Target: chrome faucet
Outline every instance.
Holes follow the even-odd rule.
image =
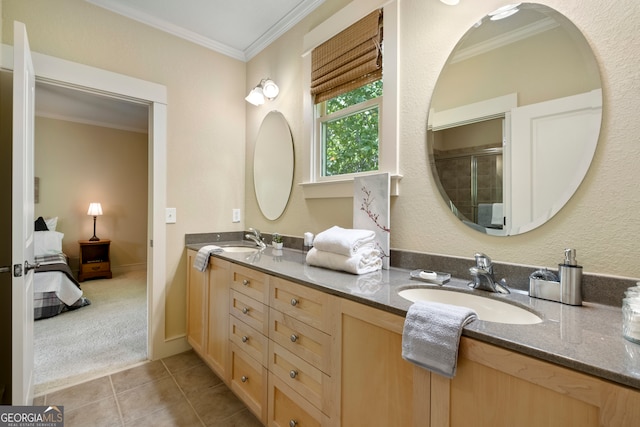
[[[469,271],[473,278],[473,282],[468,283],[469,287],[476,289],[484,290],[496,293],[509,294],[510,292],[507,287],[505,279],[500,280],[499,282],[495,280],[492,260],[486,255],[482,253],[475,253],[476,266],[470,267]]]
[[[259,230],[253,228],[249,228],[249,233],[245,235],[245,239],[246,238],[254,242],[258,246],[262,249],[266,249],[266,245],[263,240],[263,239]],[[252,233],[254,234],[249,234]]]

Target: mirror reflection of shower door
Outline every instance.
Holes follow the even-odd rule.
[[[499,224],[492,224],[491,213],[487,214],[482,208],[492,207],[494,203],[503,203],[503,178],[502,155],[501,149],[494,148],[484,150],[476,153],[445,156],[436,159],[436,166],[439,173],[443,187],[450,199],[455,213],[462,219],[490,228],[500,228]]]
[[[505,122],[503,117],[445,128],[434,132],[434,155],[435,165],[440,182],[450,201],[451,209],[463,221],[476,224],[484,228],[503,229],[504,221],[504,195],[503,140]]]

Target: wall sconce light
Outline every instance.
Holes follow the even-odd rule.
[[[99,216],[103,214],[102,208],[100,203],[90,203],[90,205],[87,213],[87,215],[92,216],[93,216],[94,225],[93,223],[93,236],[88,240],[93,241],[97,241],[101,240],[96,236],[96,220],[97,216]]]
[[[451,5],[451,6],[459,4],[459,1],[461,0],[439,0],[443,3],[447,5]]]
[[[261,105],[265,103],[265,98],[272,100],[276,98],[279,93],[279,89],[273,80],[268,78],[262,80],[257,86],[253,88],[245,99],[248,102],[256,106]]]

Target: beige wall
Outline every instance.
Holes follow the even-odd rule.
[[[57,231],[64,233],[63,250],[71,259],[72,268],[77,268],[79,246],[77,241],[89,239],[93,234],[93,218],[86,214],[90,202],[101,202],[104,214],[96,219],[96,236],[111,240],[111,261],[113,270],[146,268],[147,214],[147,179],[148,175],[147,158],[148,136],[144,134],[42,117],[37,117],[35,123],[35,174],[40,181],[39,203],[35,205],[35,216],[59,217]]]
[[[640,11],[635,0],[626,0],[604,3],[597,0],[549,0],[541,1],[562,13],[575,23],[591,45],[598,61],[603,82],[604,102],[603,125],[595,157],[587,176],[574,196],[561,212],[540,228],[520,236],[502,237],[487,236],[469,229],[457,220],[443,202],[427,166],[426,123],[430,98],[440,71],[452,48],[471,25],[488,12],[509,2],[496,0],[464,1],[454,8],[433,0],[400,0],[400,140],[401,195],[391,201],[391,246],[408,250],[472,258],[475,251],[482,251],[501,262],[553,267],[561,260],[564,247],[574,247],[586,272],[640,278],[639,256],[640,221],[635,217],[640,209],[640,169],[637,165],[640,154],[638,139],[640,123],[635,116],[640,109],[640,98],[628,94],[638,92],[638,73],[640,57],[629,53],[637,50],[637,29],[640,24]],[[280,84],[290,85],[292,77],[297,90],[284,93],[273,103],[260,107],[261,111],[250,110],[247,116],[247,152],[251,153],[255,133],[267,109],[276,108],[283,111],[290,123],[296,148],[296,184],[301,181],[302,146],[306,141],[301,124],[300,92],[301,50],[299,39],[304,32],[294,29],[248,63],[247,74],[256,77],[267,73]],[[267,231],[277,230],[286,234],[300,235],[305,231],[318,232],[333,225],[351,226],[352,208],[350,199],[304,200],[300,186],[294,186],[292,197],[283,217],[274,222],[264,219],[257,208],[248,168],[247,179],[247,223]],[[274,59],[287,64],[286,70],[273,70]]]
[[[296,153],[295,183],[301,182],[302,147],[306,142],[302,131],[302,36],[349,1],[329,0],[247,64],[226,57],[77,0],[3,0],[3,43],[13,41],[7,23],[15,18],[27,23],[32,50],[167,85],[168,91],[168,205],[177,207],[178,224],[167,226],[167,336],[184,334],[185,278],[184,233],[220,230],[231,231],[250,226],[300,237],[304,231],[318,232],[333,225],[351,226],[352,203],[350,199],[305,200],[299,186],[295,185],[286,213],[276,221],[268,221],[260,214],[253,191],[251,166],[254,140],[263,117],[272,109],[278,109],[287,117],[292,131]],[[603,125],[598,149],[586,179],[565,208],[541,228],[517,237],[500,238],[483,235],[464,227],[446,208],[427,168],[425,129],[429,100],[442,66],[460,37],[480,16],[508,2],[503,0],[463,1],[456,7],[448,7],[435,0],[400,0],[400,137],[401,195],[392,201],[391,243],[394,248],[472,258],[474,251],[483,250],[497,261],[550,266],[557,264],[565,247],[575,247],[586,272],[638,277],[640,222],[634,216],[640,209],[638,192],[640,144],[636,143],[640,125],[635,113],[640,110],[640,98],[628,95],[637,92],[640,57],[628,53],[637,50],[637,28],[640,22],[640,11],[635,0],[621,0],[604,4],[597,0],[542,0],[571,19],[583,32],[596,54],[603,80],[604,106]],[[250,88],[269,75],[282,87],[278,99],[261,107],[252,107],[242,100]],[[245,222],[231,224],[231,209],[244,208]]]

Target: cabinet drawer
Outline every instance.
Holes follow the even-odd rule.
[[[331,375],[331,336],[302,322],[271,308],[269,319],[269,335],[270,339],[276,342],[312,365],[318,368],[326,374]]]
[[[270,306],[320,330],[329,333],[330,318],[329,307],[328,308],[329,295],[325,293],[279,278],[271,277],[270,284]]]
[[[264,335],[268,335],[268,324],[267,320],[268,312],[268,307],[261,303],[241,293],[232,290],[230,296],[230,314],[244,322]]]
[[[110,270],[110,263],[108,262],[94,262],[92,263],[85,263],[81,264],[81,267],[82,273],[90,273],[105,272],[109,272]]]
[[[268,304],[268,280],[266,274],[238,265],[234,265],[232,268],[232,273],[231,288],[252,298],[265,304]]]
[[[235,345],[231,343],[231,370],[230,387],[236,394],[259,419],[261,422],[265,423],[267,412],[267,386],[268,372],[266,368],[259,362],[250,357]]]
[[[271,341],[269,344],[269,371],[316,407],[325,413],[331,413],[328,402],[330,401],[331,391],[329,388],[330,378],[324,374],[319,370],[287,350]],[[327,400],[322,398],[327,396]]]
[[[329,426],[329,420],[324,414],[300,396],[276,376],[271,373],[269,375],[269,403],[268,426],[273,427],[287,427],[291,426],[302,427],[316,427]]]
[[[234,343],[236,346],[244,351],[250,356],[266,367],[268,363],[268,341],[267,337],[245,323],[230,315],[230,324],[229,333],[230,341]]]

